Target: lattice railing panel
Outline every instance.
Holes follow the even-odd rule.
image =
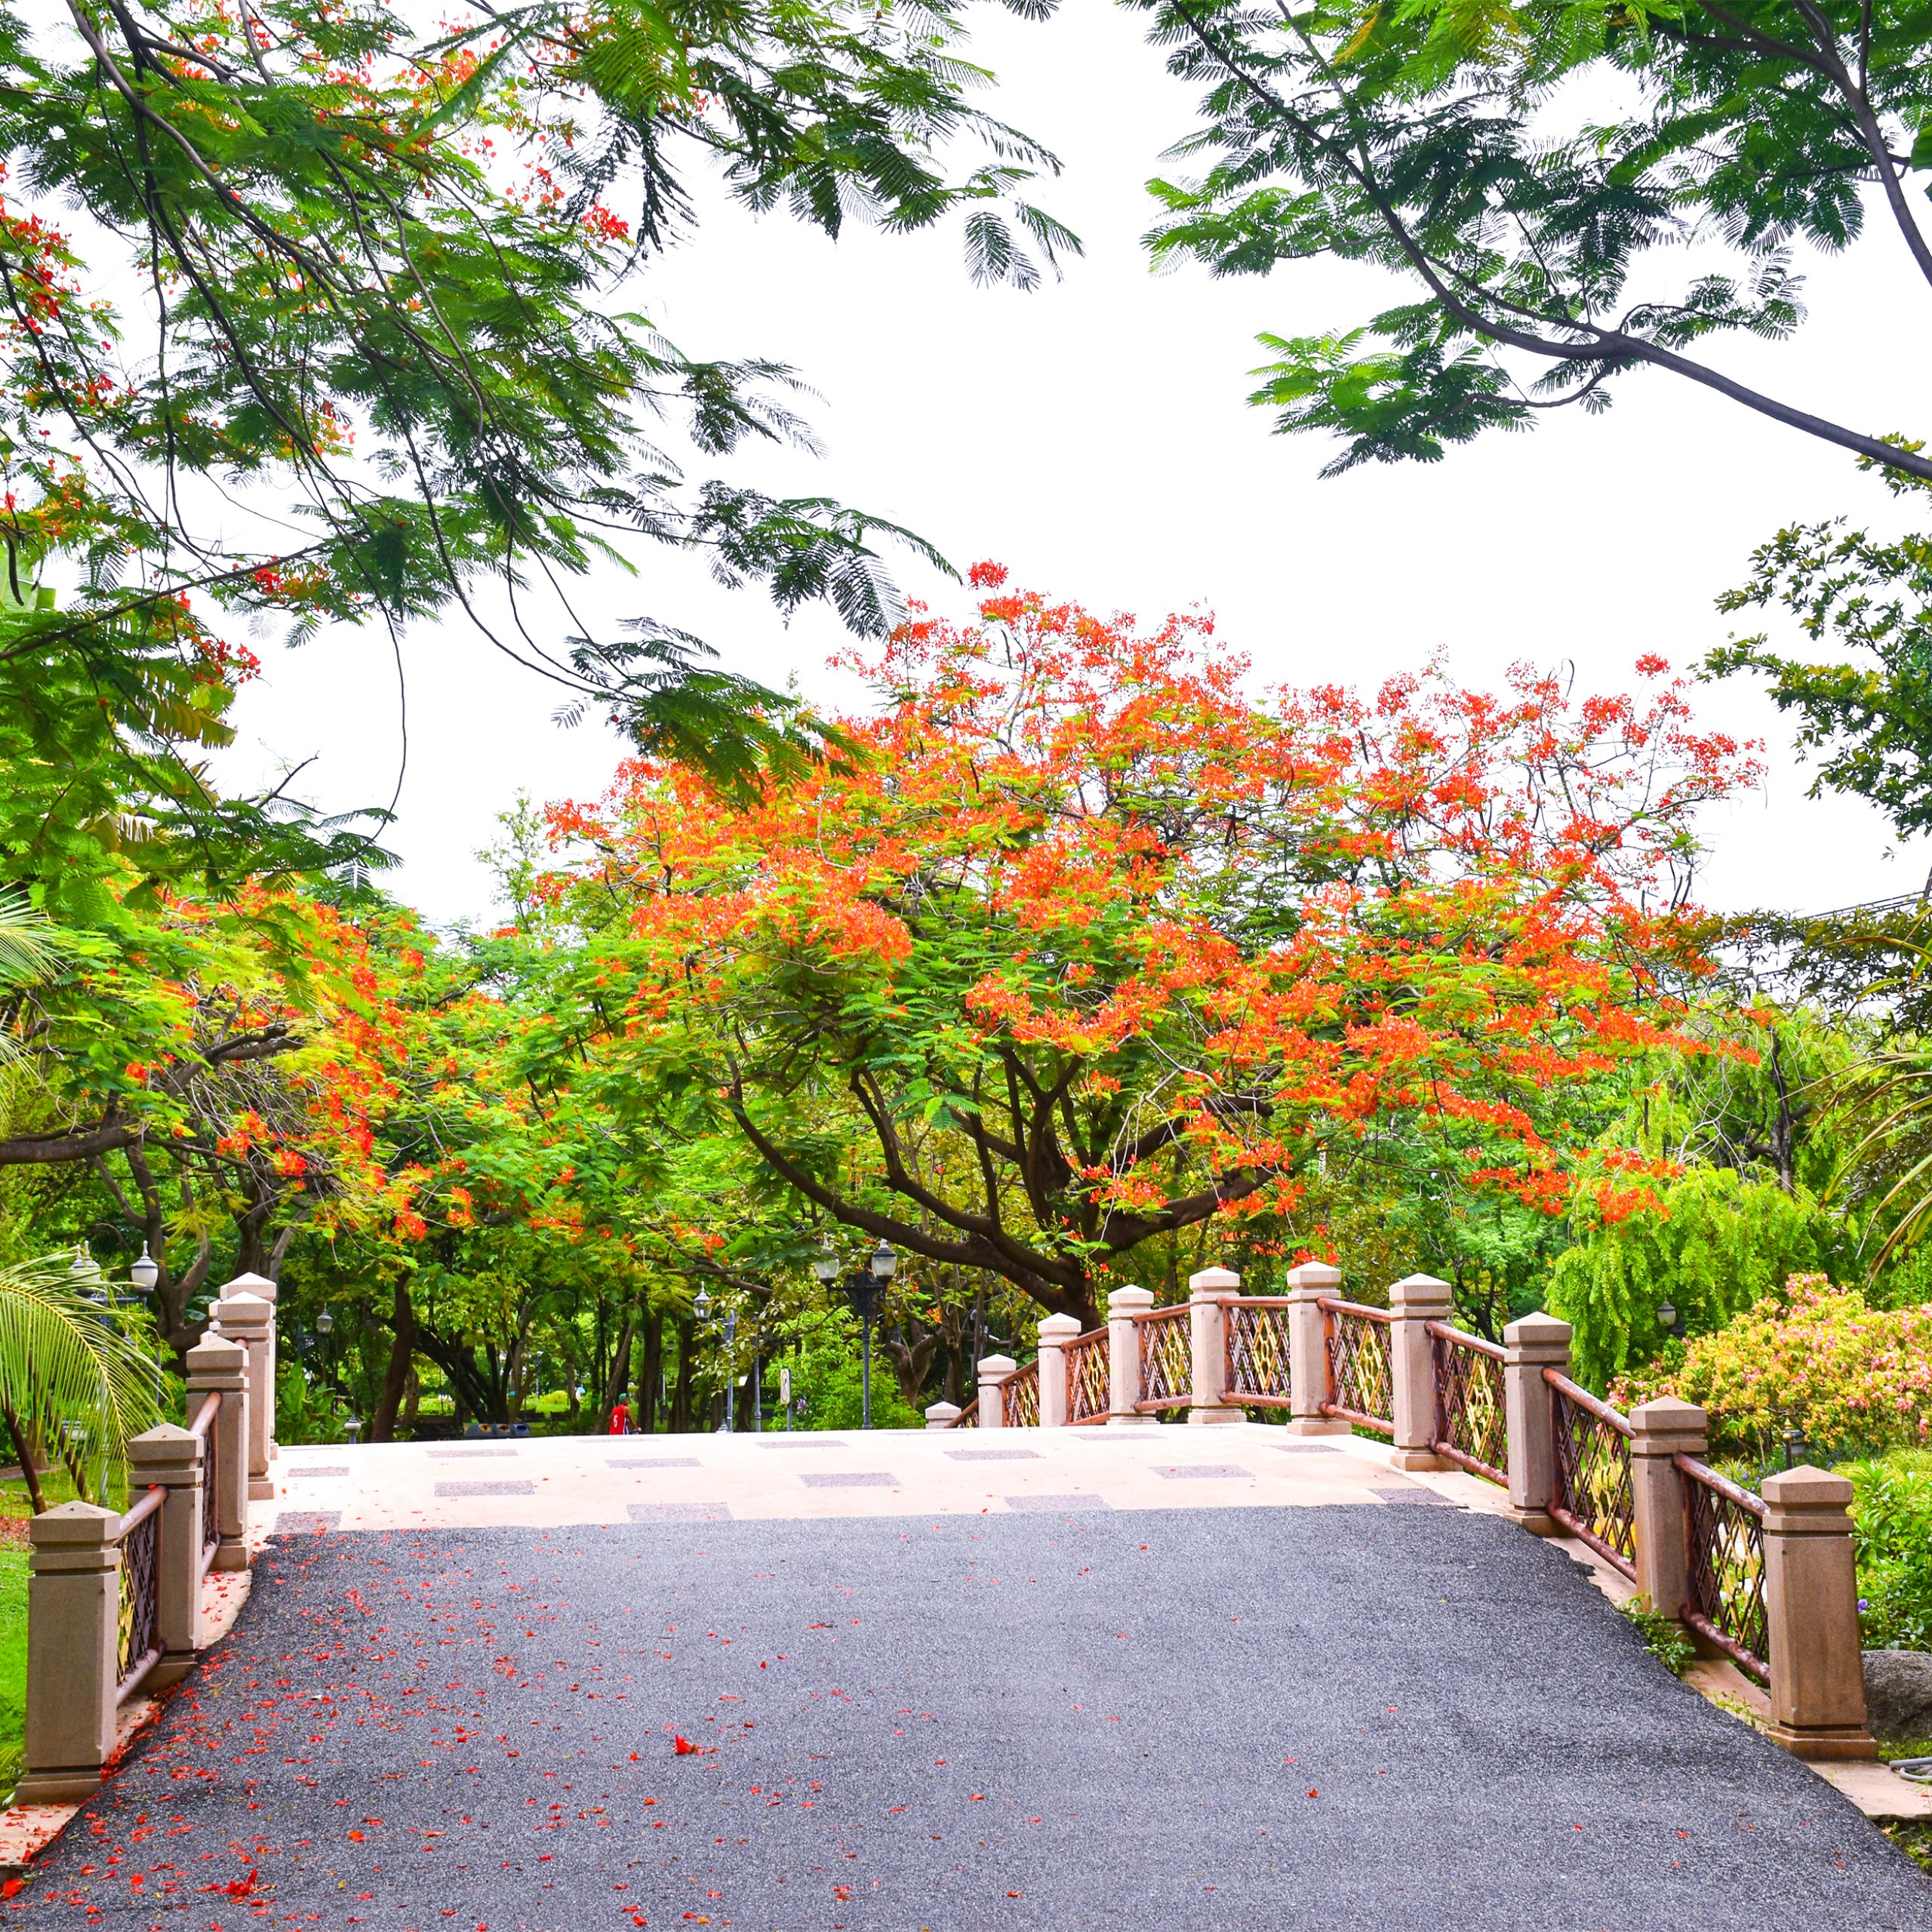
[[[1284,1298],[1234,1298],[1223,1302],[1226,1356],[1224,1395],[1227,1399],[1261,1406],[1287,1407],[1291,1395],[1290,1304]]]
[[[976,1396],[962,1407],[957,1417],[949,1426],[955,1429],[976,1428],[980,1426],[979,1398]]]
[[[1635,1574],[1634,1501],[1629,1424],[1626,1420],[1553,1370],[1545,1370],[1544,1378],[1551,1393],[1557,1491],[1550,1513],[1627,1575]]]
[[[1764,1592],[1762,1500],[1690,1457],[1679,1455],[1672,1460],[1683,1480],[1686,1512],[1690,1601],[1681,1607],[1686,1620],[1718,1644],[1743,1668],[1767,1683],[1768,1634]]]
[[[164,1492],[152,1488],[125,1516],[121,1542],[118,1649],[117,1663],[118,1699],[125,1700],[158,1653],[161,1506]]]
[[[1330,1392],[1322,1411],[1386,1430],[1392,1429],[1392,1371],[1389,1315],[1385,1312],[1323,1297],[1318,1304],[1329,1319],[1327,1349]]]
[[[1008,1427],[1038,1426],[1039,1418],[1038,1364],[1036,1361],[1019,1370],[1005,1382],[1002,1388],[1003,1424]]]
[[[1068,1391],[1067,1420],[1069,1425],[1100,1423],[1109,1415],[1112,1398],[1109,1330],[1104,1326],[1075,1337],[1065,1349]]]
[[[1134,1317],[1140,1352],[1140,1406],[1144,1408],[1189,1404],[1192,1398],[1190,1309],[1186,1304],[1148,1311]]]
[[[1507,1484],[1508,1452],[1503,1349],[1500,1346],[1433,1321],[1425,1324],[1430,1338],[1435,1399],[1435,1450],[1457,1463],[1498,1484]]]

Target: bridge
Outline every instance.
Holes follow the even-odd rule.
[[[177,1678],[137,1735],[106,1746],[73,1820],[10,1884],[9,1906],[63,1925],[233,1927],[250,1917],[294,1925],[891,1929],[1185,1924],[1234,1927],[1923,1926],[1932,1884],[1783,1734],[1841,1780],[1889,1777],[1804,1651],[1837,1612],[1822,1575],[1847,1548],[1816,1473],[1704,1515],[1694,1416],[1599,1416],[1557,1365],[1558,1324],[1520,1324],[1497,1353],[1451,1339],[1440,1296],[1413,1284],[1365,1313],[1306,1270],[1287,1297],[1249,1297],[1213,1270],[1177,1317],[1115,1298],[1105,1350],[1106,1419],[1088,1422],[1096,1338],[1049,1328],[1031,1372],[992,1358],[970,1426],[909,1432],[571,1438],[283,1448],[252,1465],[249,1393],[273,1330],[245,1305],[197,1369],[199,1433],[146,1462],[159,1588],[175,1567],[202,1592],[220,1584],[223,1523],[245,1515],[248,1600],[224,1638],[116,1632],[106,1694],[151,1650]],[[1712,1626],[1689,1681],[1667,1672],[1617,1606],[1670,1559],[1654,1545],[1675,1495],[1684,1606]],[[140,1537],[100,1512],[37,1543],[36,1582],[88,1574],[73,1552]],[[1730,1592],[1698,1596],[1698,1564]]]

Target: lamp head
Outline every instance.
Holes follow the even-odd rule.
[[[814,1253],[811,1265],[812,1271],[821,1285],[829,1287],[836,1279],[839,1272],[838,1259],[829,1241],[826,1240],[821,1242]]]
[[[874,1277],[881,1283],[889,1281],[896,1272],[897,1262],[896,1251],[882,1238],[870,1258],[870,1269]]]
[[[1657,1318],[1660,1327],[1666,1331],[1674,1330],[1678,1318],[1678,1311],[1671,1302],[1666,1300],[1660,1304],[1657,1312]]]
[[[147,1244],[144,1241],[140,1256],[130,1267],[130,1278],[134,1287],[143,1292],[152,1292],[157,1284],[160,1270],[158,1264],[151,1256]]]
[[[334,1325],[334,1318],[331,1311],[325,1306],[316,1317],[315,1325],[318,1332],[325,1337],[331,1332]]]
[[[712,1306],[712,1300],[706,1289],[701,1285],[693,1303],[693,1312],[697,1321],[703,1321],[709,1318]]]

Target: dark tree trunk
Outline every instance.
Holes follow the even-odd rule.
[[[647,1312],[644,1318],[641,1365],[635,1385],[639,1432],[654,1433],[657,1420],[657,1394],[663,1363],[663,1319],[660,1314]]]
[[[413,1306],[406,1287],[401,1281],[395,1285],[392,1321],[393,1336],[385,1375],[371,1423],[370,1440],[386,1442],[395,1440],[397,1418],[410,1379],[415,1348],[417,1325]]]
[[[635,1319],[635,1311],[627,1311],[612,1355],[601,1404],[601,1417],[607,1428],[614,1411],[626,1400]]]
[[[689,1432],[692,1425],[691,1401],[695,1362],[694,1322],[687,1320],[677,1323],[676,1333],[678,1347],[678,1367],[671,1404],[670,1429],[672,1433]]]

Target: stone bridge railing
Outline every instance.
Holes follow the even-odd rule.
[[[1201,1426],[1241,1421],[1252,1411],[1286,1411],[1287,1431],[1306,1436],[1371,1432],[1389,1439],[1392,1466],[1417,1472],[1455,1467],[1507,1490],[1507,1512],[1533,1534],[1574,1537],[1626,1578],[1650,1604],[1681,1619],[1706,1654],[1726,1656],[1769,1690],[1773,1738],[1807,1758],[1870,1758],[1876,1752],[1867,1732],[1850,1519],[1851,1485],[1843,1478],[1808,1466],[1774,1475],[1754,1494],[1709,1467],[1706,1412],[1667,1397],[1621,1414],[1570,1378],[1570,1325],[1540,1312],[1508,1324],[1501,1345],[1455,1328],[1449,1286],[1419,1274],[1393,1284],[1386,1309],[1342,1300],[1338,1269],[1310,1263],[1291,1271],[1286,1297],[1245,1297],[1232,1271],[1211,1268],[1191,1278],[1188,1302],[1157,1309],[1149,1291],[1130,1285],[1111,1293],[1105,1326],[1082,1334],[1072,1317],[1053,1315],[1038,1324],[1038,1355],[1023,1367],[1002,1355],[980,1362],[977,1398],[962,1410],[943,1402],[926,1411],[929,1429],[1151,1426],[1166,1417]]]
[[[275,1284],[246,1275],[226,1285],[208,1336],[186,1354],[188,1426],[162,1424],[130,1443],[129,1508],[120,1512],[77,1500],[32,1518],[24,1774],[15,1801],[22,1804],[74,1803],[92,1795],[115,1750],[122,1710],[137,1697],[180,1680],[192,1667],[202,1644],[202,1583],[209,1571],[248,1568],[248,1502],[273,1496]]]

